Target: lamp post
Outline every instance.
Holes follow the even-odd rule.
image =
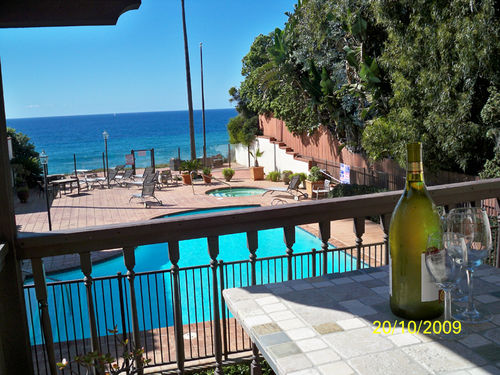
[[[44,181],[46,204],[47,211],[48,217],[49,231],[53,230],[52,229],[51,220],[50,208],[48,192],[47,176],[48,170],[48,156],[43,149],[42,152],[39,156],[41,162],[43,167],[44,177]]]
[[[109,137],[109,134],[104,130],[102,134],[105,142],[105,149],[106,165],[105,170],[107,178],[107,184],[108,190],[110,187],[109,175],[109,171],[108,154],[107,141]]]

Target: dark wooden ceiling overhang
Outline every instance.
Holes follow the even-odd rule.
[[[141,4],[141,0],[0,0],[0,28],[38,27],[59,26],[113,25],[115,25],[120,15],[129,10],[138,9]]]

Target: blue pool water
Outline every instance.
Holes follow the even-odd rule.
[[[247,187],[238,187],[234,188],[223,188],[211,190],[207,191],[206,194],[218,197],[231,197],[246,196],[261,195],[267,191],[266,189]]]
[[[140,329],[144,330],[173,325],[173,310],[171,264],[168,258],[168,244],[143,245],[136,249],[135,286]],[[183,320],[183,324],[212,320],[211,269],[207,266],[210,261],[206,238],[180,241],[180,286]],[[48,285],[49,306],[55,341],[59,342],[90,337],[85,287],[82,282],[83,273],[78,269],[49,275],[48,282],[54,281],[73,280],[61,285]],[[119,280],[116,276],[117,272],[127,275],[122,256],[94,265],[92,270],[94,302],[98,323],[98,333],[105,336],[107,330],[117,325],[119,333],[124,322],[127,331],[130,332],[129,297],[128,281],[124,276]],[[229,235],[219,236],[220,249],[219,260],[223,260],[224,288],[250,285],[250,268],[248,263],[240,263],[236,261],[248,260],[249,254],[245,232]],[[283,230],[278,228],[258,232],[258,244],[257,257],[261,260],[266,257],[282,256],[286,254],[286,247],[283,241]],[[287,260],[282,258],[257,262],[257,283],[277,282],[286,280]],[[41,334],[34,288],[25,289],[32,343],[41,344]],[[294,254],[310,252],[312,248],[321,249],[321,243],[319,239],[300,228],[296,228],[296,241],[293,247]],[[349,271],[355,267],[356,261],[343,252],[341,256],[335,256],[328,266],[329,272]],[[308,277],[312,265],[305,258],[294,260],[295,278]],[[179,216],[247,208],[255,206],[235,206],[205,210],[190,211],[171,215]],[[120,281],[123,289],[125,316],[123,320],[120,313],[119,285]]]

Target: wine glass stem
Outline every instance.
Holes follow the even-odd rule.
[[[475,310],[473,300],[473,273],[471,269],[467,267],[466,272],[467,280],[468,292],[467,311],[471,312]]]
[[[451,290],[449,289],[444,289],[445,298],[444,301],[444,321],[450,321],[451,319]]]

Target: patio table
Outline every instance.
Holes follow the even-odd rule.
[[[59,188],[59,192],[61,197],[61,185],[65,192],[66,194],[66,187],[68,183],[70,188],[70,193],[72,190],[72,185],[74,182],[78,184],[78,179],[76,178],[66,178],[64,179],[54,180],[50,182],[51,185],[56,186]],[[80,194],[80,191],[79,186],[77,186],[78,190],[78,194]]]
[[[468,328],[467,335],[449,341],[437,340],[431,335],[421,333],[407,333],[408,328],[417,331],[419,324],[408,326],[409,321],[404,321],[404,333],[401,327],[401,319],[392,314],[389,307],[388,266],[285,282],[224,290],[223,295],[228,308],[239,322],[276,373],[280,375],[293,375],[382,374],[500,374],[500,269],[482,265],[474,274],[475,299],[478,306],[493,313],[493,321],[486,323],[463,326]],[[381,327],[377,329],[376,321],[386,322],[385,331]]]

